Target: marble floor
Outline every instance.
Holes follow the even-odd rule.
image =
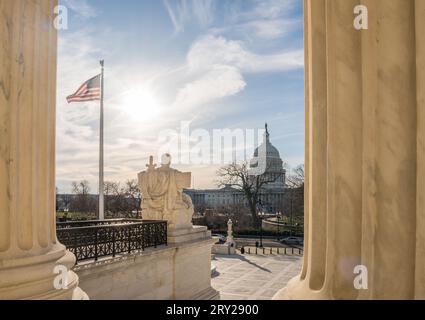
[[[278,290],[284,287],[289,280],[300,273],[302,265],[302,256],[295,255],[239,255],[216,255],[212,260],[212,264],[216,266],[216,272],[211,281],[213,287],[219,291],[222,300],[266,300],[271,299]]]

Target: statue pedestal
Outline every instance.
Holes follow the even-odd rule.
[[[169,244],[153,248],[148,248],[143,251],[118,256],[97,261],[81,262],[74,269],[80,279],[80,287],[89,295],[91,300],[129,299],[152,300],[207,300],[219,298],[219,294],[211,285],[211,248],[215,241],[211,236],[209,231],[204,226],[196,226],[192,228],[175,230],[169,233]]]
[[[212,254],[232,255],[236,254],[236,244],[233,237],[232,221],[230,218],[227,223],[228,227],[226,242],[223,244],[215,244],[212,249]]]
[[[170,167],[172,157],[168,154],[164,154],[161,159],[161,167],[156,169],[153,160],[153,156],[149,157],[148,169],[138,174],[139,185],[143,199],[141,205],[143,219],[164,220],[168,222],[167,239],[168,245],[164,247],[158,247],[152,254],[158,258],[150,259],[145,251],[129,262],[129,267],[124,266],[116,273],[125,273],[125,281],[121,288],[111,288],[97,294],[96,282],[86,287],[84,282],[86,278],[82,273],[82,287],[87,289],[91,294],[92,299],[100,298],[111,299],[122,298],[116,294],[121,290],[127,299],[215,299],[219,298],[219,293],[211,287],[211,248],[215,241],[211,236],[211,232],[204,226],[192,226],[192,219],[194,208],[191,198],[183,193],[183,189],[190,187],[191,172],[181,172]],[[106,279],[102,283],[107,283],[113,275],[105,273]]]
[[[175,229],[169,229],[168,232],[168,244],[175,244],[184,242],[188,241],[192,241],[202,239],[211,238],[211,233],[207,228],[206,226],[193,226],[191,227]]]
[[[212,252],[213,254],[226,255],[232,255],[236,254],[236,250],[235,246],[228,243],[223,243],[225,244],[215,244],[212,248]]]

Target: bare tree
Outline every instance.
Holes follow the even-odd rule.
[[[290,230],[292,235],[292,229],[294,226],[294,216],[299,217],[304,213],[304,165],[300,165],[293,169],[287,177],[286,181],[287,187],[287,191],[285,194],[285,199],[284,203],[282,207],[282,211],[290,218],[290,222],[291,228]]]
[[[217,171],[218,183],[219,187],[229,185],[243,192],[249,208],[253,221],[254,227],[259,227],[260,223],[260,219],[258,216],[257,209],[259,202],[259,197],[263,187],[267,184],[275,181],[280,178],[281,174],[268,174],[266,167],[265,174],[259,175],[253,175],[249,174],[249,169],[247,163],[239,164],[233,163],[222,167]]]
[[[290,188],[297,188],[304,187],[304,165],[302,164],[293,169],[287,177],[286,180],[287,186]]]
[[[120,183],[118,182],[109,181],[105,181],[104,186],[104,192],[105,212],[109,215],[117,217],[117,216],[121,210],[121,200]]]
[[[195,213],[201,214],[201,215],[205,214],[205,213],[207,209],[207,207],[205,203],[200,203],[202,204],[198,204],[194,205],[194,209]]]
[[[220,212],[225,216],[225,228],[227,228],[228,219],[232,219],[234,231],[244,230],[248,229],[251,225],[252,218],[249,213],[250,213],[249,209],[244,205],[240,203],[236,204],[233,204],[225,206],[218,210]]]
[[[90,191],[89,183],[87,180],[83,180],[79,182],[72,182],[72,189],[74,194],[88,195]]]
[[[75,212],[79,212],[86,213],[95,212],[96,208],[96,205],[90,194],[89,182],[85,180],[78,182],[72,182],[72,191],[75,195],[70,204],[70,210]]]
[[[141,193],[138,185],[138,181],[135,179],[131,179],[133,180],[128,180],[125,182],[124,189],[125,198],[127,199],[128,209],[127,208],[128,215],[129,213],[131,217],[138,218],[140,214],[141,197]]]
[[[122,186],[120,182],[115,182],[109,181],[104,183],[105,203],[105,208],[106,212],[112,216],[117,217],[137,218],[139,216],[141,199],[141,194],[138,187],[137,180],[127,180]]]

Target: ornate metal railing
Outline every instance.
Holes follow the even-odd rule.
[[[110,256],[114,257],[120,253],[131,253],[132,251],[143,250],[150,247],[154,247],[167,244],[167,221],[153,221],[133,219],[108,219],[100,221],[99,220],[66,222],[61,222],[57,223],[57,236],[59,241],[63,244],[76,256],[77,262],[82,260],[93,259],[96,261],[99,257]]]

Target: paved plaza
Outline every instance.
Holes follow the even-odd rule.
[[[290,279],[300,273],[302,265],[302,256],[294,255],[239,255],[215,255],[212,264],[216,266],[216,274],[211,281],[214,288],[219,291],[222,300],[270,300],[276,292],[285,286]]]

